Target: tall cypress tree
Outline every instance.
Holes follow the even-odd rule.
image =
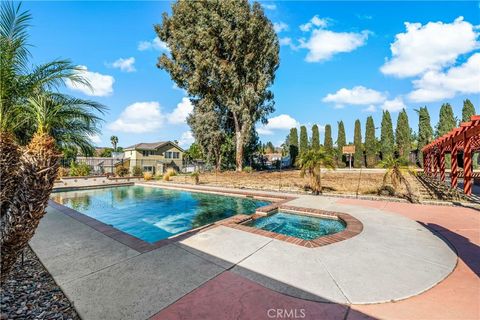
[[[307,151],[308,149],[308,139],[307,130],[305,126],[301,126],[300,129],[300,138],[299,153],[301,154]]]
[[[354,137],[355,152],[354,155],[354,166],[355,168],[359,168],[362,166],[363,162],[363,149],[362,142],[361,125],[360,120],[357,119],[355,122]]]
[[[436,138],[440,137],[454,129],[458,125],[454,115],[452,107],[449,103],[443,103],[440,109],[439,120],[436,129]],[[446,154],[445,158],[446,168],[450,168],[451,164],[451,154]]]
[[[469,99],[466,99],[463,104],[462,113],[462,122],[469,122],[470,120],[471,116],[475,115],[476,112],[474,106]],[[473,166],[476,170],[479,166],[478,162],[479,154],[478,152],[475,152],[473,156]]]
[[[439,117],[439,121],[436,128],[436,137],[440,137],[447,133],[456,127],[457,123],[451,105],[448,103],[446,103],[441,106]]]
[[[337,146],[337,166],[341,167],[345,167],[345,162],[346,160],[343,154],[343,148],[346,144],[346,136],[343,121],[339,121],[338,124]]]
[[[375,130],[374,121],[372,116],[368,116],[366,123],[365,142],[366,164],[366,166],[370,168],[375,167],[376,163],[376,146],[377,142],[375,136]]]
[[[382,117],[381,129],[380,148],[383,160],[389,157],[394,155],[394,138],[393,127],[391,117],[389,111],[385,110]]]
[[[330,153],[331,152],[333,152],[333,141],[332,136],[331,127],[328,123],[325,127],[325,131],[324,146],[326,151]]]
[[[289,140],[289,150],[290,156],[292,163],[292,165],[295,165],[297,156],[298,156],[299,150],[298,146],[299,144],[297,128],[292,128],[290,129]]]
[[[423,168],[423,153],[420,151],[423,147],[431,142],[433,138],[433,130],[430,122],[430,118],[428,110],[426,106],[420,108],[417,112],[419,117],[418,136],[418,151],[419,163]]]
[[[395,135],[396,141],[396,147],[400,158],[408,162],[411,146],[411,129],[408,120],[408,116],[404,108],[398,115],[396,131]]]
[[[319,149],[320,145],[320,138],[318,126],[315,123],[312,127],[312,138],[311,145],[312,149],[317,150]]]
[[[475,108],[471,101],[468,99],[467,99],[463,102],[462,115],[462,122],[466,122],[470,121],[471,116],[475,115],[476,111],[475,112]]]

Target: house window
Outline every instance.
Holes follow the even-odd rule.
[[[143,166],[143,171],[146,172],[153,172],[153,166]]]
[[[143,150],[142,153],[143,156],[146,157],[150,155],[154,155],[155,153],[155,151],[149,150]]]
[[[175,152],[167,151],[169,152],[165,152],[165,158],[168,159],[179,159],[180,157],[180,152]]]

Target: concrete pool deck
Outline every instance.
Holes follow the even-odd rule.
[[[266,318],[267,304],[278,306],[306,306],[307,318],[318,319],[317,315],[331,315],[333,319],[348,312],[350,317],[383,312],[382,318],[393,317],[387,312],[395,306],[432,293],[456,274],[463,262],[459,263],[453,274],[437,286],[455,267],[457,256],[438,235],[449,239],[449,234],[432,228],[433,233],[411,219],[419,220],[414,214],[435,217],[434,211],[450,209],[452,213],[461,210],[467,212],[470,220],[470,235],[478,234],[478,213],[471,209],[447,207],[417,206],[396,203],[385,210],[386,202],[370,202],[309,196],[299,196],[288,203],[297,206],[344,211],[361,220],[365,231],[351,239],[318,248],[305,248],[223,226],[213,228],[146,253],[141,253],[122,244],[53,208],[49,209],[31,243],[33,249],[75,306],[83,319],[145,319],[159,312],[158,319],[177,319],[203,318],[199,312],[207,313],[209,319]],[[245,313],[239,307],[236,297],[246,297],[256,304]],[[393,303],[357,306],[358,303],[375,303],[414,297]],[[478,277],[472,284],[476,285],[478,299]],[[438,223],[438,221],[420,221],[424,223]],[[227,285],[230,289],[217,290]],[[204,307],[190,308],[199,304]],[[446,228],[450,222],[445,218]],[[207,296],[210,304],[204,301]]]

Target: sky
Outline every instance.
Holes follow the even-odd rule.
[[[344,120],[348,140],[352,142],[355,119],[361,119],[363,135],[366,117],[373,116],[379,137],[382,110],[390,110],[395,127],[398,112],[405,107],[412,129],[417,131],[418,117],[415,110],[422,106],[428,106],[433,125],[437,124],[440,105],[449,102],[460,120],[463,100],[467,98],[480,110],[480,3],[475,1],[382,2],[262,1],[263,9],[273,24],[280,41],[280,63],[272,89],[275,96],[275,111],[271,114],[267,125],[257,124],[257,130],[263,143],[270,141],[279,147],[292,126],[306,125],[310,134],[310,127],[317,123],[321,129],[321,142],[324,138],[322,130],[326,124],[331,124],[334,141],[337,135],[337,121]],[[162,12],[170,13],[171,2],[166,1],[42,2],[32,1],[21,4],[33,17],[29,40],[34,65],[65,57],[82,68],[81,72],[91,83],[93,90],[68,83],[62,91],[105,104],[109,109],[105,116],[100,135],[91,137],[97,146],[110,146],[110,136],[115,135],[119,137],[119,145],[125,147],[136,143],[169,140],[178,140],[183,147],[187,147],[194,141],[185,119],[193,108],[186,93],[175,86],[168,73],[156,67],[157,58],[163,53],[168,53],[168,47],[157,38],[153,26],[161,22]]]

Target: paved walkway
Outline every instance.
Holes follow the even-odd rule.
[[[385,202],[342,199],[338,203],[362,206],[368,208],[381,208],[418,221],[426,225],[440,234],[453,244],[459,255],[459,261],[454,271],[444,281],[422,294],[398,302],[366,305],[347,305],[307,301],[272,292],[244,278],[224,273],[203,285],[156,315],[155,319],[272,319],[271,314],[277,312],[296,312],[305,314],[305,319],[467,319],[480,320],[480,260],[479,238],[480,222],[479,212],[468,208],[403,204],[392,202]],[[370,287],[381,285],[373,282]]]
[[[416,206],[407,204],[312,197],[308,196],[291,204],[314,207],[343,208],[364,222],[364,232],[357,237],[321,248],[309,249],[224,227],[217,227],[176,243],[142,254],[51,208],[41,223],[31,246],[85,319],[144,319],[156,314],[156,319],[270,319],[274,312],[277,318],[293,318],[292,309],[298,317],[304,314],[306,319],[400,318],[409,319],[479,319],[478,247],[479,213],[471,209],[446,207]],[[445,243],[410,219],[419,221],[449,240],[459,252],[460,260],[454,272],[442,283],[419,295],[399,302],[370,305],[350,305],[350,303],[385,301],[386,297],[397,299],[422,293],[449,274],[454,264],[455,257]],[[311,260],[313,250],[326,249]]]

